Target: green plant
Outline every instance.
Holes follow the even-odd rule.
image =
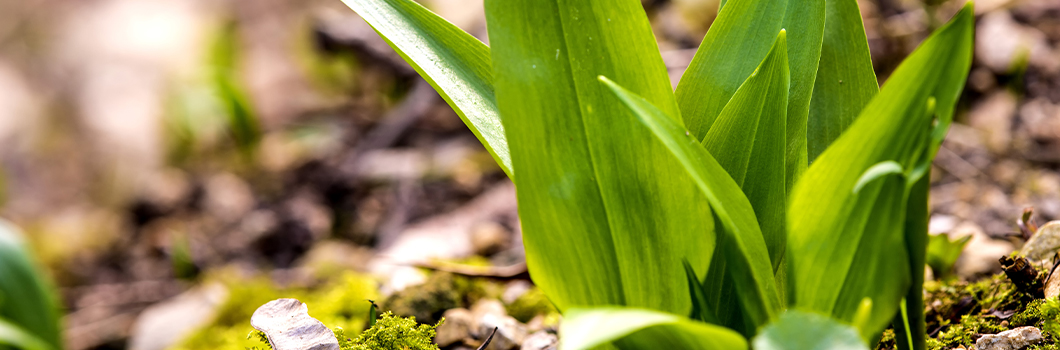
[[[62,340],[59,327],[59,311],[52,288],[34,264],[33,257],[14,226],[0,219],[0,349],[9,349],[9,346],[19,349],[34,350],[62,349]]]
[[[623,348],[747,348],[750,338],[758,348],[846,348],[855,333],[861,347],[873,342],[893,322],[899,348],[925,348],[922,290],[927,234],[928,171],[950,122],[970,64],[974,17],[970,3],[930,37],[897,68],[881,91],[877,85],[856,0],[726,0],[674,92],[640,1],[630,0],[538,1],[526,0],[485,0],[490,48],[411,0],[344,0],[428,81],[456,111],[516,185],[527,263],[534,281],[565,316],[563,326],[564,349],[579,349],[610,344]],[[820,331],[820,337],[794,337]]]

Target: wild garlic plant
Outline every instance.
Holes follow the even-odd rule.
[[[879,88],[856,0],[723,0],[719,13],[674,91],[647,18],[639,0],[484,0],[490,47],[411,0],[344,0],[432,85],[465,122],[515,184],[530,276],[565,315],[561,335],[565,350],[612,346],[625,349],[789,349],[866,348],[893,324],[900,349],[925,348],[922,294],[930,165],[950,123],[970,65],[974,16],[970,3],[920,45]]]

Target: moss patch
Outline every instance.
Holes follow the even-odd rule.
[[[1036,299],[1017,290],[1004,274],[998,274],[974,283],[954,281],[925,283],[926,319],[929,336],[926,348],[933,350],[951,349],[960,346],[970,348],[981,334],[994,334],[1007,330],[1023,326],[1034,326],[1043,330],[1045,341],[1029,349],[1060,349],[1060,340],[1056,331],[1057,325],[1057,318],[1060,313],[1060,302]],[[894,345],[888,346],[881,342],[879,349],[891,349]]]
[[[229,290],[228,300],[219,307],[214,320],[202,329],[194,333],[172,350],[250,349],[263,347],[260,341],[254,337],[249,322],[251,316],[256,309],[269,301],[280,298],[296,298],[308,304],[310,315],[331,327],[338,327],[359,332],[367,323],[369,303],[365,300],[378,298],[376,281],[369,277],[349,272],[335,278],[332,282],[315,289],[293,288],[277,288],[266,276],[248,279],[235,277],[233,273],[225,273],[213,279],[224,281]]]

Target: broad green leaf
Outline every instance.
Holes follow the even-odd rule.
[[[773,42],[773,34],[784,28],[787,32],[787,47],[790,76],[789,93],[786,115],[786,146],[785,181],[788,193],[807,165],[807,119],[825,28],[825,0],[732,0],[724,4],[676,89],[676,95],[686,124],[694,135],[702,139],[743,82],[766,55]]]
[[[854,328],[822,315],[793,310],[789,310],[779,316],[777,320],[765,327],[752,341],[755,350],[801,350],[805,349],[826,350],[848,350],[869,349],[860,339],[858,333]]]
[[[0,324],[0,338],[7,336],[14,336],[13,341],[27,338],[14,332],[9,326],[14,325],[53,348],[58,349],[62,347],[59,325],[59,310],[52,290],[33,261],[27,247],[19,236],[15,227],[0,219],[0,300],[0,320],[7,320],[10,325]]]
[[[561,326],[561,348],[569,350],[589,349],[616,341],[622,349],[655,349],[724,350],[747,349],[747,343],[741,335],[729,329],[684,318],[676,315],[647,310],[628,308],[595,308],[593,309],[572,309],[567,313]]]
[[[18,349],[27,350],[44,350],[61,349],[50,345],[36,336],[28,332],[14,324],[0,318],[0,349],[5,345],[12,346]]]
[[[861,14],[856,0],[827,0],[823,41],[820,51],[820,59],[812,92],[812,99],[809,105],[809,115],[807,123],[808,160],[812,162],[849,126],[879,90],[872,63]]]
[[[903,232],[910,189],[924,174],[918,170],[931,160],[936,139],[945,132],[931,126],[937,117],[939,126],[949,122],[970,65],[974,17],[970,3],[946,25],[931,36],[904,61],[845,133],[813,163],[795,187],[788,210],[790,278],[795,294],[789,296],[795,306],[830,314],[841,321],[851,321],[862,298],[872,299],[872,311],[861,336],[868,338],[879,332],[897,312],[898,304],[911,282],[910,259]],[[902,166],[903,175],[889,173],[866,184],[857,192],[853,191],[858,181],[874,165],[890,160]]]
[[[733,285],[732,290],[717,288],[713,285],[706,285],[706,290],[716,302],[734,299],[741,309],[745,321],[754,326],[762,325],[769,321],[782,305],[775,283],[770,263],[764,258],[768,253],[762,234],[756,222],[753,208],[734,181],[704,147],[675,120],[643,98],[602,76],[602,80],[656,137],[666,145],[673,157],[678,160],[707,199],[715,216],[718,235],[718,249],[726,251],[725,260],[712,262],[711,270],[721,263],[725,264],[725,282]],[[711,306],[728,306],[723,303]]]
[[[705,199],[660,142],[641,126],[596,77],[610,75],[677,116],[677,108],[659,52],[643,9],[638,0],[561,1],[487,0],[486,7],[497,100],[507,133],[514,167],[519,170],[517,194],[529,270],[534,279],[561,311],[573,306],[626,305],[686,315],[692,310],[682,259],[687,259],[700,274],[705,273],[714,245],[713,222]]]
[[[385,39],[449,104],[490,153],[508,176],[514,180],[509,148],[495,99],[490,59],[490,49],[477,39],[411,0],[342,0],[345,4],[355,11]]]
[[[785,186],[786,118],[789,78],[785,31],[781,29],[770,52],[755,71],[740,87],[709,130],[703,140],[703,145],[743,190],[751,204],[765,240],[774,272],[778,269],[785,250],[785,215],[786,197]]]

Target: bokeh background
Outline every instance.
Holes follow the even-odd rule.
[[[476,291],[499,290],[506,308],[532,288],[520,267],[523,260],[513,185],[444,101],[354,13],[337,0],[227,0],[0,0],[0,216],[21,226],[58,288],[65,311],[64,329],[69,349],[162,349],[185,346],[207,324],[227,326],[236,345],[250,329],[245,315],[254,308],[231,300],[263,300],[293,293],[342,305],[395,295],[441,277],[424,271],[450,271],[459,276],[487,275],[494,281]],[[975,59],[956,117],[933,171],[931,232],[972,239],[957,265],[957,275],[970,279],[997,270],[996,257],[1021,244],[1016,221],[1029,206],[1039,225],[1060,215],[1060,0],[981,0],[976,3]],[[860,0],[875,70],[881,83],[916,45],[957,11],[964,1],[928,0]],[[675,84],[717,12],[717,0],[644,0],[663,55]],[[482,0],[422,0],[424,5],[486,42]],[[313,294],[317,287],[339,283],[349,295]],[[442,279],[441,295],[459,289],[462,282]],[[365,306],[332,309],[352,320]],[[466,295],[455,296],[448,308],[473,303]]]

